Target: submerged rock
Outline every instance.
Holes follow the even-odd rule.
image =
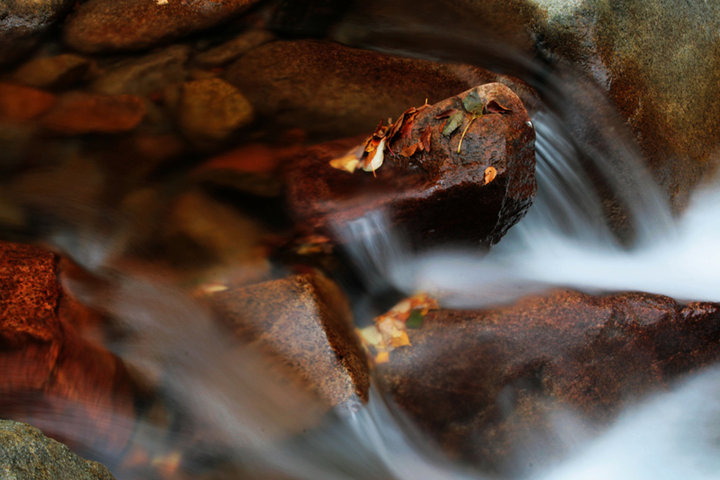
[[[147,48],[211,27],[240,13],[257,1],[255,0],[196,0],[188,1],[160,0],[126,0],[122,2],[111,0],[90,0],[79,5],[78,10],[66,21],[64,33],[67,44],[78,51],[93,53],[120,50],[134,50]]]
[[[184,45],[174,45],[153,52],[143,56],[124,59],[103,68],[101,72],[91,85],[91,89],[97,93],[110,94],[130,94],[146,96],[162,91],[170,85],[185,81],[187,74],[185,66],[190,53],[190,48]]]
[[[132,432],[135,415],[133,382],[121,361],[102,347],[85,339],[80,333],[92,315],[83,307],[70,299],[59,283],[58,256],[38,247],[9,243],[0,243],[0,343],[3,347],[0,354],[0,409],[4,416],[29,422],[70,443],[99,451],[121,450],[127,443]]]
[[[106,467],[96,462],[83,459],[75,454],[66,446],[46,436],[39,430],[29,425],[8,420],[0,420],[0,478],[11,480],[55,480],[62,479],[89,480],[113,480],[114,478]]]
[[[507,86],[491,82],[437,103],[407,110],[392,126],[379,128],[365,147],[366,153],[374,141],[381,143],[361,160],[350,142],[331,142],[310,148],[287,165],[288,205],[300,229],[308,233],[319,232],[341,242],[353,240],[352,227],[363,221],[371,228],[395,228],[417,248],[448,242],[490,245],[498,241],[510,227],[524,215],[535,194],[534,161],[534,131],[522,102]],[[377,212],[387,221],[387,226],[373,225],[368,215]],[[340,164],[345,158],[352,164],[352,174]],[[354,169],[359,160],[366,163],[366,172]],[[381,165],[373,155],[383,156]]]
[[[323,400],[332,406],[344,405],[349,406],[358,401],[367,399],[369,382],[366,362],[353,331],[351,315],[346,299],[338,287],[330,280],[317,274],[304,274],[270,281],[238,289],[232,289],[212,294],[211,301],[224,323],[232,329],[241,341],[255,344],[268,353],[271,361],[292,380],[318,393]]]
[[[245,97],[233,86],[219,78],[209,78],[184,83],[181,90],[179,121],[182,131],[190,141],[199,146],[211,146],[221,143],[229,138],[241,128],[249,124],[253,118],[253,112],[252,107]]]
[[[228,68],[225,78],[240,89],[263,118],[283,127],[298,127],[318,135],[356,135],[373,128],[379,120],[391,116],[395,118],[411,105],[420,105],[427,101],[433,103],[457,94],[475,85],[490,82],[500,82],[511,86],[519,96],[529,94],[529,89],[519,81],[475,67],[392,56],[371,51],[349,48],[332,42],[302,40],[298,41],[278,41],[265,44],[243,56]]]
[[[93,62],[85,57],[73,54],[62,54],[54,56],[48,56],[35,58],[21,65],[13,74],[13,79],[25,85],[39,88],[54,89],[60,89],[70,87],[83,79],[88,74]]]
[[[146,108],[142,100],[136,96],[130,95],[107,95],[78,92],[70,92],[59,97],[52,109],[39,122],[45,128],[54,132],[69,135],[92,133],[118,133],[133,130],[145,118]]]
[[[52,107],[56,100],[56,96],[50,93],[30,87],[6,83],[0,83],[0,120],[16,123],[32,120],[46,112]]]
[[[267,30],[251,29],[219,45],[213,47],[196,55],[193,60],[194,65],[204,68],[210,68],[221,67],[235,60],[255,48],[274,39],[274,35]]]
[[[682,305],[667,297],[640,293],[626,293],[597,297],[571,291],[559,291],[545,296],[528,297],[512,306],[489,310],[431,310],[424,316],[421,327],[407,330],[411,346],[397,348],[390,352],[389,361],[376,367],[380,383],[402,409],[451,454],[490,469],[513,475],[523,474],[529,463],[538,467],[556,457],[566,446],[554,420],[564,415],[577,413],[596,427],[606,425],[624,407],[646,394],[665,387],[677,375],[696,370],[720,358],[720,305],[712,303],[693,303]]]

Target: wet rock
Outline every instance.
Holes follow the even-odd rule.
[[[326,278],[317,274],[305,274],[270,281],[243,288],[224,291],[213,294],[211,300],[223,321],[232,329],[240,340],[258,345],[280,363],[289,377],[298,379],[315,391],[330,405],[347,405],[367,397],[369,385],[367,365],[353,332],[351,316],[345,297],[336,285]]]
[[[510,89],[498,82],[480,86],[435,104],[408,109],[383,135],[384,162],[371,173],[357,170],[352,173],[329,164],[343,158],[358,140],[325,143],[309,149],[288,164],[286,179],[288,205],[300,228],[308,233],[317,232],[343,242],[358,222],[370,222],[367,226],[374,228],[396,228],[416,247],[425,247],[445,242],[455,242],[490,245],[498,241],[507,230],[522,217],[532,201],[535,191],[534,164],[534,132],[525,109],[520,100]],[[374,225],[367,215],[379,211],[388,223],[383,226]]]
[[[711,303],[693,303],[682,305],[667,297],[640,293],[626,293],[597,297],[570,291],[558,291],[546,296],[528,297],[509,307],[478,311],[440,310],[427,312],[420,328],[406,330],[412,346],[397,348],[390,353],[389,362],[376,367],[380,383],[399,405],[451,454],[493,470],[520,476],[529,463],[538,467],[562,453],[565,439],[558,433],[556,419],[578,413],[595,426],[604,426],[624,407],[646,394],[665,387],[676,376],[713,363],[720,357],[716,347],[720,337],[720,305]]]
[[[148,48],[216,25],[237,15],[256,2],[256,0],[194,0],[190,2],[178,2],[170,0],[129,0],[121,3],[110,0],[90,0],[81,4],[73,15],[66,21],[64,35],[67,44],[78,51],[93,53],[120,50],[134,50]]]
[[[66,446],[46,436],[39,430],[29,425],[8,420],[0,420],[0,477],[7,479],[20,480],[52,480],[70,478],[81,480],[114,480],[107,468],[97,462],[86,460],[76,455]]]
[[[33,88],[7,83],[0,83],[0,119],[11,122],[23,122],[34,119],[46,112],[52,107],[56,99],[55,95]]]
[[[67,300],[58,280],[58,257],[39,247],[9,243],[0,243],[0,358],[0,409],[6,417],[28,422],[73,445],[101,452],[121,449],[127,444],[133,429],[135,414],[133,382],[121,361],[103,348],[80,335],[92,315],[79,317],[82,307]]]
[[[187,74],[185,67],[190,51],[189,47],[182,45],[174,45],[137,58],[129,58],[104,67],[102,73],[91,83],[91,89],[96,92],[110,95],[125,94],[148,96],[161,92],[169,85],[185,81]]]
[[[3,47],[0,53],[0,64],[13,62],[19,59],[37,44],[42,33],[65,13],[72,4],[72,0],[13,0],[3,2],[0,6],[0,43]]]
[[[82,80],[88,73],[93,63],[89,59],[73,54],[61,54],[55,56],[41,57],[33,59],[19,67],[13,74],[13,79],[22,84],[38,88],[53,89],[62,89],[72,86]]]
[[[117,133],[133,130],[144,118],[146,111],[145,105],[140,98],[132,95],[107,95],[78,92],[70,92],[59,97],[54,107],[39,121],[43,127],[53,132],[70,135],[92,133]]]
[[[457,94],[477,84],[497,81],[511,86],[523,98],[528,89],[518,81],[479,68],[391,56],[369,51],[350,48],[331,42],[303,40],[271,42],[251,51],[232,64],[224,77],[238,87],[250,101],[258,113],[267,120],[282,127],[298,127],[318,135],[353,135],[365,132],[377,125],[379,118],[396,117],[411,105],[421,105],[427,100],[432,103]]]
[[[253,118],[253,112],[252,107],[246,99],[235,87],[220,79],[210,78],[183,83],[180,104],[180,116],[179,120],[182,131],[190,141],[199,146],[211,146],[222,142],[231,136],[241,128],[249,124]]]
[[[203,68],[210,68],[221,67],[229,63],[253,49],[274,39],[273,34],[265,30],[253,29],[245,32],[232,39],[198,54],[193,59],[194,64]]]

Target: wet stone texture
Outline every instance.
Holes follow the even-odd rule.
[[[400,57],[346,47],[333,42],[309,40],[269,42],[249,52],[228,67],[224,78],[239,88],[266,121],[284,128],[299,127],[314,135],[322,137],[360,134],[374,128],[380,119],[395,118],[410,106],[437,102],[481,83],[500,82],[509,86],[525,100],[531,96],[528,87],[521,82],[474,66],[441,63]]]
[[[122,2],[111,0],[90,0],[80,4],[76,11],[67,20],[64,27],[65,40],[69,46],[81,52],[92,53],[122,50],[134,50],[147,48],[211,27],[240,13],[257,1],[253,0],[193,0],[189,1],[157,0],[126,0]]]
[[[35,46],[41,38],[41,34],[62,17],[72,4],[72,0],[11,0],[0,3],[0,46],[0,64],[13,62],[19,59]]]
[[[332,160],[345,155],[356,144],[363,145],[362,141],[331,142],[312,147],[287,165],[288,206],[301,229],[317,232],[344,241],[356,224],[373,211],[382,212],[387,221],[386,225],[372,225],[373,228],[397,228],[415,248],[436,245],[442,242],[490,245],[498,241],[506,231],[524,215],[535,195],[534,158],[534,130],[521,100],[507,87],[498,83],[484,84],[438,103],[409,109],[400,117],[396,134],[387,134],[383,164],[372,173],[357,169],[352,173],[329,165]]]
[[[71,92],[61,96],[50,111],[39,121],[41,125],[52,132],[69,135],[92,133],[117,133],[131,131],[140,124],[146,113],[146,106],[140,98],[132,95],[106,95],[78,92]]]
[[[12,78],[19,83],[29,86],[48,89],[60,89],[69,87],[83,80],[91,69],[93,61],[81,56],[67,53],[54,56],[48,56],[35,58],[23,64],[13,73]]]
[[[411,346],[393,349],[387,362],[376,367],[380,384],[404,410],[450,454],[490,470],[515,475],[525,474],[531,463],[536,468],[556,458],[566,446],[554,420],[565,414],[579,414],[597,428],[604,426],[623,408],[644,395],[663,388],[678,375],[696,370],[717,360],[720,355],[720,305],[712,303],[693,303],[682,305],[667,297],[640,293],[627,293],[596,297],[572,291],[558,291],[545,296],[528,297],[509,307],[476,311],[444,310],[430,311],[424,318],[421,328],[408,330]]]
[[[85,339],[80,333],[94,320],[92,313],[64,294],[59,282],[58,257],[38,247],[9,243],[0,243],[0,373],[0,409],[6,417],[29,422],[45,430],[49,434],[72,431],[73,437],[62,440],[101,452],[121,449],[129,441],[135,416],[133,383],[121,361],[98,345]]]
[[[298,381],[318,393],[323,400],[332,406],[344,405],[349,406],[358,401],[367,399],[369,384],[366,361],[354,334],[350,310],[343,294],[331,280],[317,274],[303,274],[212,294],[211,301],[222,322],[234,331],[239,340],[253,344],[268,353],[270,357],[291,380]]]
[[[96,462],[86,460],[76,455],[64,445],[46,436],[38,429],[25,424],[7,420],[0,420],[0,478],[11,480],[56,480],[63,479],[86,480],[113,480],[114,478],[106,467]]]

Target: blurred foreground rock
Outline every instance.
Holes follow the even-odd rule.
[[[63,479],[86,480],[113,480],[114,478],[104,466],[96,462],[82,459],[69,450],[66,446],[42,434],[38,429],[28,425],[8,420],[0,420],[0,477],[9,480],[56,480]]]
[[[373,149],[372,142],[381,142],[363,159],[351,149],[359,144],[361,153],[364,145],[359,140],[327,143],[310,148],[287,165],[288,206],[301,229],[309,233],[318,232],[341,241],[356,240],[354,230],[377,234],[395,228],[417,248],[448,242],[490,245],[498,241],[510,227],[522,217],[534,198],[535,190],[534,130],[521,100],[507,87],[498,82],[479,86],[433,105],[425,105],[407,110],[391,126],[378,128],[364,150]],[[384,156],[383,164],[360,169],[353,157],[368,163],[374,155]],[[372,215],[382,215],[378,223],[374,222]],[[346,170],[347,162],[351,162],[352,172]]]
[[[123,363],[109,352],[79,333],[94,322],[93,314],[66,295],[59,283],[58,256],[34,246],[0,242],[0,388],[0,409],[5,417],[26,421],[69,443],[98,451],[118,451],[126,445],[132,433],[135,414],[133,383]]]
[[[716,361],[720,356],[717,346],[720,339],[720,304],[694,303],[682,305],[667,297],[640,293],[626,293],[597,297],[571,291],[559,291],[545,296],[528,297],[512,306],[490,310],[431,310],[424,316],[421,327],[407,330],[411,346],[397,348],[390,352],[389,361],[376,367],[380,384],[405,411],[450,454],[490,470],[511,475],[527,475],[526,468],[537,468],[559,456],[567,445],[559,419],[577,414],[599,428],[605,425],[623,408],[645,395],[666,387],[677,375],[697,370]]]
[[[240,341],[256,346],[268,353],[272,364],[290,380],[318,393],[327,404],[333,406],[349,406],[358,401],[367,399],[369,383],[366,361],[353,331],[351,313],[344,295],[332,281],[318,274],[303,274],[261,283],[242,288],[222,291],[212,294],[210,299],[222,322],[234,331]]]

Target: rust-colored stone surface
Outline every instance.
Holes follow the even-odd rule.
[[[78,319],[73,315],[84,310],[75,300],[68,304],[58,279],[58,256],[39,247],[10,243],[0,243],[0,373],[0,410],[3,416],[32,423],[53,436],[66,440],[72,445],[103,451],[123,449],[130,438],[135,421],[134,387],[124,364],[107,350],[83,337],[80,332],[88,327],[93,314],[85,311]]]
[[[34,58],[20,66],[13,74],[13,78],[21,84],[39,88],[67,88],[79,82],[85,78],[93,65],[92,61],[84,57],[73,54],[62,54],[58,55]]]
[[[265,44],[249,52],[228,67],[225,78],[236,86],[248,98],[259,115],[273,124],[285,128],[302,128],[315,135],[336,138],[342,135],[357,135],[375,127],[380,119],[395,118],[409,107],[421,105],[426,101],[433,103],[458,94],[476,85],[491,82],[500,82],[509,86],[525,100],[531,97],[530,89],[520,81],[473,66],[442,63],[387,55],[376,52],[351,48],[332,42],[308,40],[278,41]]]
[[[319,394],[329,405],[336,406],[367,398],[369,384],[366,361],[355,336],[348,304],[343,294],[331,280],[317,274],[306,274],[293,276],[214,294],[211,299],[212,304],[219,313],[221,321],[232,328],[240,341],[251,343],[268,353],[271,360],[279,365],[291,379],[302,383]]]
[[[534,131],[522,102],[507,86],[491,82],[414,112],[414,119],[406,119],[398,136],[388,140],[384,163],[373,173],[357,170],[353,173],[329,166],[331,160],[344,155],[353,146],[352,141],[332,142],[313,147],[289,163],[286,177],[288,205],[301,229],[320,232],[331,237],[347,229],[348,225],[375,210],[382,211],[389,221],[388,227],[397,227],[415,246],[427,246],[446,241],[490,245],[500,239],[507,229],[519,220],[531,203],[535,192],[534,161]],[[491,109],[478,116],[466,110],[462,101],[475,94],[482,110],[488,104]],[[451,132],[448,125],[455,117],[457,126]],[[503,105],[504,111],[493,111],[492,105]],[[362,141],[357,139],[353,142],[362,146]]]
[[[376,368],[380,384],[398,404],[451,454],[495,471],[517,474],[529,463],[539,465],[562,451],[564,439],[557,437],[553,415],[567,411],[579,413],[595,425],[604,426],[625,406],[644,395],[663,387],[677,375],[698,369],[720,358],[720,305],[711,303],[693,303],[682,305],[667,297],[640,293],[626,293],[597,297],[571,291],[558,291],[545,296],[528,297],[509,307],[475,311],[447,310],[429,311],[421,328],[408,330],[412,346],[392,350],[389,362]]]
[[[93,53],[118,50],[134,50],[146,48],[210,27],[239,14],[257,0],[194,0],[190,1],[126,0],[122,2],[111,0],[90,0],[81,4],[73,15],[66,21],[64,33],[65,41],[73,48],[82,52]]]
[[[34,119],[46,112],[52,107],[56,99],[55,95],[34,88],[18,85],[6,83],[0,83],[0,120],[15,122],[22,122]]]
[[[91,133],[114,133],[130,131],[136,127],[144,118],[146,111],[145,105],[140,98],[132,95],[107,95],[76,92],[72,92],[61,96],[53,108],[39,121],[43,127],[54,132],[69,135]]]

